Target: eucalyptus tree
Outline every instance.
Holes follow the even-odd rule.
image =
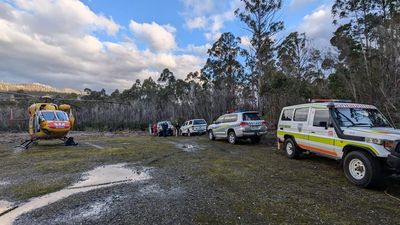
[[[215,108],[220,113],[227,110],[236,109],[237,105],[237,97],[238,95],[237,88],[239,84],[243,79],[244,72],[244,68],[238,60],[238,58],[240,51],[240,39],[236,37],[231,33],[223,33],[208,51],[209,58],[201,71],[206,82],[211,82],[213,86],[213,100]]]
[[[260,110],[264,110],[264,105],[265,85],[268,81],[268,77],[275,71],[274,52],[274,46],[275,40],[274,36],[283,29],[283,22],[278,20],[276,14],[281,7],[283,1],[279,0],[242,0],[240,1],[245,4],[243,9],[239,8],[234,12],[246,26],[246,30],[251,34],[250,41],[251,45],[249,50],[244,50],[243,54],[246,58],[246,63],[251,75],[253,84],[254,82],[256,96],[258,103],[258,107]]]

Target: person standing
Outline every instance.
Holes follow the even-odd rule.
[[[165,121],[162,125],[162,132],[164,137],[166,137],[168,132],[168,123],[166,122]]]

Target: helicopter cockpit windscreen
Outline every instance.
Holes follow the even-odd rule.
[[[42,111],[41,114],[42,118],[47,121],[68,121],[68,117],[66,113],[61,111]]]
[[[68,121],[68,116],[65,112],[61,111],[57,111],[55,112],[59,121]]]

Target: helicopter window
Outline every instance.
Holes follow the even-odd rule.
[[[42,112],[42,115],[45,120],[49,121],[53,121],[57,120],[57,118],[54,112]]]
[[[56,114],[58,118],[58,120],[63,121],[68,121],[68,117],[66,113],[64,112],[59,111],[57,112],[56,113]]]

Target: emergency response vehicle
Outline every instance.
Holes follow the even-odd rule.
[[[311,103],[286,107],[282,110],[279,121],[277,134],[278,138],[278,148],[283,148],[289,158],[297,158],[303,152],[310,152],[341,161],[346,178],[355,185],[363,187],[374,187],[381,185],[386,171],[394,172],[400,170],[400,130],[395,128],[375,106],[363,104],[356,104],[349,101],[341,100],[313,100]]]
[[[253,143],[258,143],[260,140],[262,135],[265,135],[267,132],[266,122],[260,117],[258,112],[254,111],[247,111],[243,112],[235,112],[226,114],[219,117],[213,124],[209,125],[207,129],[209,136],[209,140],[214,140],[217,138],[222,138],[227,139],[229,143],[234,144],[240,139],[246,139],[250,138]]]
[[[180,129],[181,130],[181,134],[184,135],[190,136],[193,134],[203,134],[207,132],[207,122],[203,119],[193,119],[185,122]]]

